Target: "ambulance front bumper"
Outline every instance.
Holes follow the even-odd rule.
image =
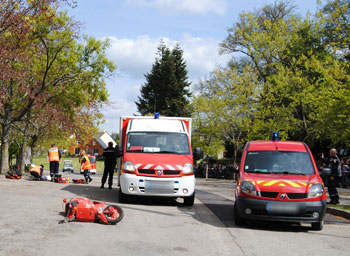
[[[124,194],[132,195],[149,196],[174,197],[187,197],[193,195],[195,188],[195,179],[194,175],[188,176],[177,177],[167,178],[163,178],[144,176],[139,176],[132,174],[122,173],[120,177],[120,185],[121,189]]]
[[[260,220],[278,221],[293,222],[319,222],[323,220],[326,212],[326,201],[281,201],[263,200],[251,198],[237,197],[235,202],[235,206],[238,216],[243,219]]]

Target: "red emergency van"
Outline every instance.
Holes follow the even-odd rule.
[[[323,222],[326,210],[326,194],[323,183],[311,152],[307,145],[303,142],[281,141],[278,140],[278,133],[273,133],[271,141],[254,141],[248,142],[245,146],[241,161],[239,172],[239,178],[235,193],[234,218],[236,225],[240,225],[244,224],[246,220],[265,220],[291,222],[304,222],[311,223],[312,229],[320,231],[323,227]]]
[[[195,197],[195,179],[193,167],[193,153],[191,147],[191,118],[173,117],[159,117],[156,113],[155,117],[149,116],[122,116],[120,122],[120,132],[121,136],[118,153],[121,157],[119,167],[119,198],[120,202],[127,202],[130,196],[151,196],[180,198],[184,198],[184,204],[189,206],[193,205]],[[199,158],[200,154],[200,150],[196,149],[195,158]]]

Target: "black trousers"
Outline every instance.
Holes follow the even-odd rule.
[[[104,185],[107,179],[107,175],[108,177],[108,184],[111,186],[113,184],[113,180],[114,170],[115,166],[109,165],[105,165],[103,174],[101,182],[103,186]]]
[[[59,170],[59,162],[57,161],[51,161],[50,164],[50,176],[53,176],[54,174],[58,174]]]
[[[339,200],[338,193],[336,187],[337,179],[335,176],[333,179],[329,179],[328,188],[328,193],[331,199],[331,201],[335,201]]]
[[[90,170],[84,170],[83,174],[86,182],[87,184],[91,178],[90,175]]]

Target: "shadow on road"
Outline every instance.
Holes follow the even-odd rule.
[[[93,200],[109,202],[110,203],[119,203],[118,196],[118,189],[102,189],[99,187],[86,184],[70,184],[60,189],[63,190],[68,191],[73,194],[78,195],[75,197],[85,197]]]
[[[119,197],[118,193],[120,188],[114,188],[111,190],[106,188],[102,189],[99,187],[86,184],[69,184],[61,189],[67,191],[74,194],[78,197],[84,197],[95,200],[99,201],[103,201],[113,203],[119,203]],[[173,198],[154,197],[132,196],[128,198],[128,203],[125,205],[148,205],[153,206],[151,205],[158,206],[173,206],[182,207],[183,205],[179,199],[177,200]]]

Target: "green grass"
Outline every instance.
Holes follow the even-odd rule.
[[[350,211],[350,205],[330,205],[332,206],[327,205],[327,207],[335,208],[343,210]]]
[[[62,157],[59,164],[59,169],[61,172],[62,168],[63,170],[64,160],[72,160],[74,170],[80,170],[80,165],[79,158],[77,157]],[[47,156],[34,156],[33,159],[33,164],[38,165],[44,165],[44,169],[47,170],[49,169],[49,162]],[[103,172],[104,168],[104,161],[96,161],[96,171],[99,172]]]

